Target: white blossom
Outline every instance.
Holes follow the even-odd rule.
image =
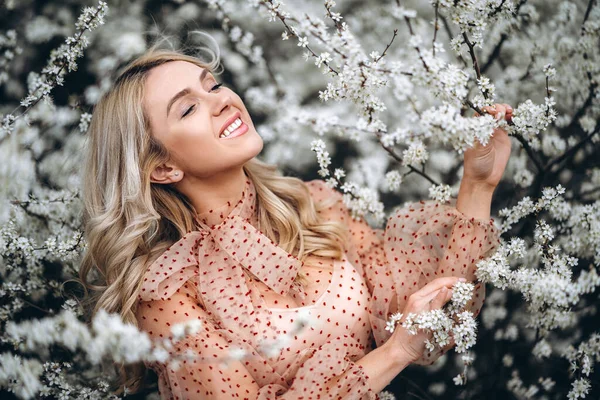
[[[550,356],[552,352],[552,350],[548,342],[544,339],[542,339],[535,345],[532,351],[532,352],[536,357],[541,358],[546,358]]]
[[[393,192],[398,190],[402,182],[402,177],[398,171],[394,170],[386,173],[385,177],[387,190]]]
[[[572,383],[572,388],[567,397],[570,400],[574,400],[582,398],[586,398],[587,393],[588,394],[591,387],[590,381],[584,378],[580,378]]]
[[[446,203],[450,201],[451,195],[451,186],[443,184],[441,185],[432,185],[429,189],[429,197],[432,199],[441,203]]]
[[[308,45],[308,38],[306,37],[299,37],[298,40],[298,46],[303,47],[307,47]]]
[[[409,145],[409,148],[403,151],[403,165],[407,166],[412,165],[417,165],[422,164],[427,161],[429,155],[424,146],[422,142],[414,142]]]

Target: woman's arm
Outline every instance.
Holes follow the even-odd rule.
[[[464,171],[455,208],[468,217],[484,220],[490,219],[490,210],[493,193],[503,174],[509,158],[511,149],[511,142],[506,131],[500,128],[495,130],[487,145],[483,146],[477,141],[473,148],[466,150],[464,156]],[[510,122],[512,118],[512,107],[506,104],[497,104],[493,106],[482,109],[498,119],[503,118]]]
[[[468,180],[462,179],[456,204],[456,209],[463,214],[468,217],[483,220],[488,220],[490,217],[491,202],[494,190],[495,189],[485,185],[481,185]]]

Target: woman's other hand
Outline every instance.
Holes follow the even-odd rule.
[[[453,277],[442,277],[433,280],[414,293],[410,296],[403,311],[403,317],[396,327],[392,335],[385,344],[390,346],[391,354],[395,354],[400,358],[404,359],[408,358],[411,363],[420,359],[426,350],[425,342],[427,339],[432,340],[432,334],[421,330],[415,335],[410,334],[401,324],[409,313],[417,314],[419,313],[441,308],[452,298],[452,287],[463,278]],[[453,346],[453,341],[450,345],[444,348],[444,352]]]

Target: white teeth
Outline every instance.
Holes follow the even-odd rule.
[[[228,126],[220,136],[220,138],[226,137],[228,136],[242,124],[242,122],[240,118],[237,118],[233,123]]]

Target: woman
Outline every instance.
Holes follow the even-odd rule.
[[[385,332],[385,323],[392,312],[418,312],[442,307],[450,299],[452,286],[461,278],[473,281],[475,264],[496,246],[499,238],[489,215],[492,194],[502,175],[510,153],[510,140],[500,128],[486,147],[480,146],[465,152],[464,174],[455,208],[426,201],[408,206],[390,218],[385,231],[371,229],[365,222],[352,220],[338,193],[319,180],[308,182],[278,174],[276,169],[255,159],[264,146],[240,97],[214,79],[215,62],[208,64],[177,52],[152,49],[129,65],[95,108],[91,124],[84,188],[88,247],[81,272],[84,281],[92,268],[101,272],[101,284],[95,285],[94,313],[101,308],[120,313],[125,321],[135,324],[154,338],[170,338],[172,325],[192,320],[202,322],[200,332],[181,341],[170,352],[175,355],[193,354],[193,359],[182,361],[179,369],[157,362],[147,366],[157,371],[161,396],[168,399],[285,398],[372,398],[410,363],[432,363],[439,355],[425,351],[425,332],[412,337],[403,329]],[[136,391],[141,383],[142,370],[123,370],[128,391]],[[477,313],[483,303],[484,287],[479,284],[470,308]],[[485,110],[510,119],[512,108],[500,104]],[[314,323],[300,331],[297,324],[309,314]]]

